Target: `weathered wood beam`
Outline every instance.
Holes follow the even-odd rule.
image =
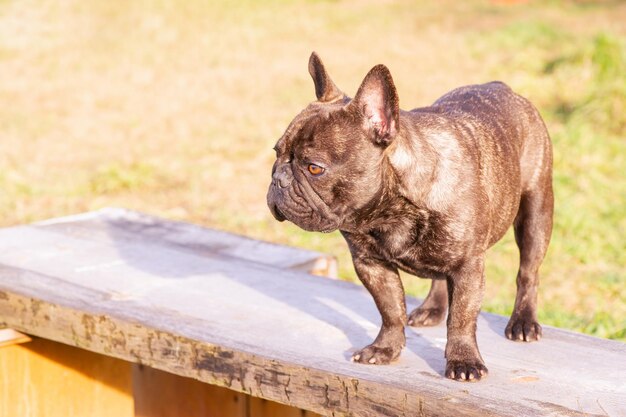
[[[468,385],[443,378],[445,326],[407,330],[407,345],[399,361],[389,366],[367,366],[349,362],[350,353],[374,339],[381,320],[370,297],[362,287],[339,281],[322,279],[251,260],[198,249],[192,241],[162,242],[171,226],[169,222],[154,220],[149,225],[108,219],[106,213],[98,219],[74,220],[77,225],[60,227],[51,223],[0,230],[0,325],[78,347],[263,398],[328,415],[381,416],[443,416],[452,415],[485,416],[553,415],[584,416],[626,415],[626,345],[547,327],[541,342],[529,344],[507,341],[503,335],[506,318],[482,313],[478,323],[478,342],[491,374],[485,381]],[[213,232],[202,228],[194,238],[202,242],[202,234]],[[410,308],[418,301],[408,298]]]

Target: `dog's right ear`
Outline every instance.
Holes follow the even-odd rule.
[[[383,65],[377,65],[371,69],[363,81],[355,97],[349,105],[350,107],[355,108],[364,119],[366,128],[372,132],[376,143],[384,146],[388,146],[394,138],[399,128],[399,102],[397,92],[392,78],[389,69]]]
[[[327,73],[321,60],[317,54],[313,52],[310,57],[308,66],[309,72],[313,80],[315,87],[315,91],[318,101],[323,102],[331,102],[343,97],[344,95],[342,91],[338,89]]]

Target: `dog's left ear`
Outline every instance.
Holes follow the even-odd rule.
[[[321,102],[329,102],[337,100],[344,97],[344,95],[338,87],[334,83],[328,74],[320,58],[315,51],[313,52],[310,57],[308,66],[309,72],[313,80],[317,99]]]
[[[372,131],[376,143],[384,146],[388,146],[394,138],[397,132],[399,125],[399,101],[396,89],[389,69],[383,65],[377,65],[370,70],[363,81],[355,97],[348,106],[355,106],[364,119],[365,126]]]

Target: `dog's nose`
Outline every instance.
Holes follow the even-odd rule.
[[[275,173],[274,171],[273,178],[273,184],[279,187],[280,188],[285,188],[290,185],[290,184],[292,180],[292,175],[284,169],[282,169],[278,168]]]

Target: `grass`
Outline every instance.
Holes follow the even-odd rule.
[[[332,253],[339,258],[341,276],[356,281],[345,243],[338,233],[327,235],[304,232],[291,225],[275,223],[264,204],[273,156],[272,146],[293,116],[315,96],[305,65],[311,50],[318,50],[337,84],[352,96],[365,73],[376,63],[386,63],[393,73],[403,109],[427,104],[455,86],[501,79],[532,100],[542,112],[554,141],[556,209],[552,244],[541,271],[540,318],[543,323],[626,341],[626,181],[624,170],[626,163],[626,4],[612,1],[501,2],[317,1],[219,2],[159,0],[130,2],[89,0],[61,2],[0,2],[0,102],[0,221],[5,226],[113,205],[122,206],[270,240]],[[514,298],[517,252],[511,232],[489,252],[484,310],[509,315]],[[407,292],[424,297],[430,282],[405,276]]]

